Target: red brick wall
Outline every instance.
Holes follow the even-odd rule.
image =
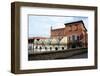
[[[67,36],[75,34],[79,35],[83,32],[81,31],[85,31],[82,29],[85,29],[81,26],[79,26],[83,24],[81,24],[74,24],[70,25],[65,26],[65,28],[61,29],[63,28],[59,29],[55,29],[51,30],[51,37],[62,36]]]
[[[57,29],[51,30],[51,38],[63,37],[64,35],[65,28],[60,28],[62,29]]]
[[[59,29],[61,28],[57,29],[52,29],[51,32],[51,38],[52,38],[56,37],[54,38],[60,37],[64,37],[65,36],[70,37],[68,36],[76,35],[80,37],[82,39],[80,41],[85,44],[84,47],[87,47],[87,42],[88,44],[87,40],[87,36],[88,38],[86,30],[83,25],[82,23],[75,23],[73,24],[65,25],[65,28],[61,29],[63,28]]]

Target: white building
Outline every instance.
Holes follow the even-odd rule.
[[[55,51],[61,51],[67,49],[67,37],[64,37],[60,40],[56,38],[50,39],[52,38],[44,38],[38,37],[40,38],[33,38],[28,40],[30,40],[28,44],[28,50],[29,54],[37,53],[41,53]]]

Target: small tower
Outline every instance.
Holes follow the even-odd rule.
[[[52,27],[51,25],[51,29],[52,31]]]
[[[51,25],[50,34],[50,39],[52,36],[52,27]]]

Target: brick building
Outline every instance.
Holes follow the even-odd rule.
[[[70,48],[84,47],[87,47],[88,43],[88,39],[87,41],[88,37],[87,30],[84,25],[83,21],[81,21],[83,20],[74,22],[68,23],[63,24],[66,26],[64,28],[60,28],[54,29],[51,28],[51,38],[56,38],[60,40],[64,37],[67,36],[67,47]]]
[[[51,36],[49,38],[43,37],[36,37],[28,38],[28,50],[29,54],[44,52],[53,51],[58,51],[58,50],[60,51],[65,50],[71,48],[87,48],[88,43],[88,39],[87,41],[88,37],[87,30],[84,25],[83,21],[75,21],[77,22],[66,23],[64,24],[64,28],[60,28],[54,29],[51,28]]]

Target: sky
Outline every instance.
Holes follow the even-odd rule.
[[[50,33],[51,25],[53,29],[56,28],[61,28],[66,26],[63,24],[76,21],[83,20],[84,23],[86,28],[88,29],[88,17],[82,17],[68,16],[50,16],[36,15],[29,15],[28,20],[29,21],[28,24],[29,22],[28,27],[28,36],[31,37],[50,37]]]

